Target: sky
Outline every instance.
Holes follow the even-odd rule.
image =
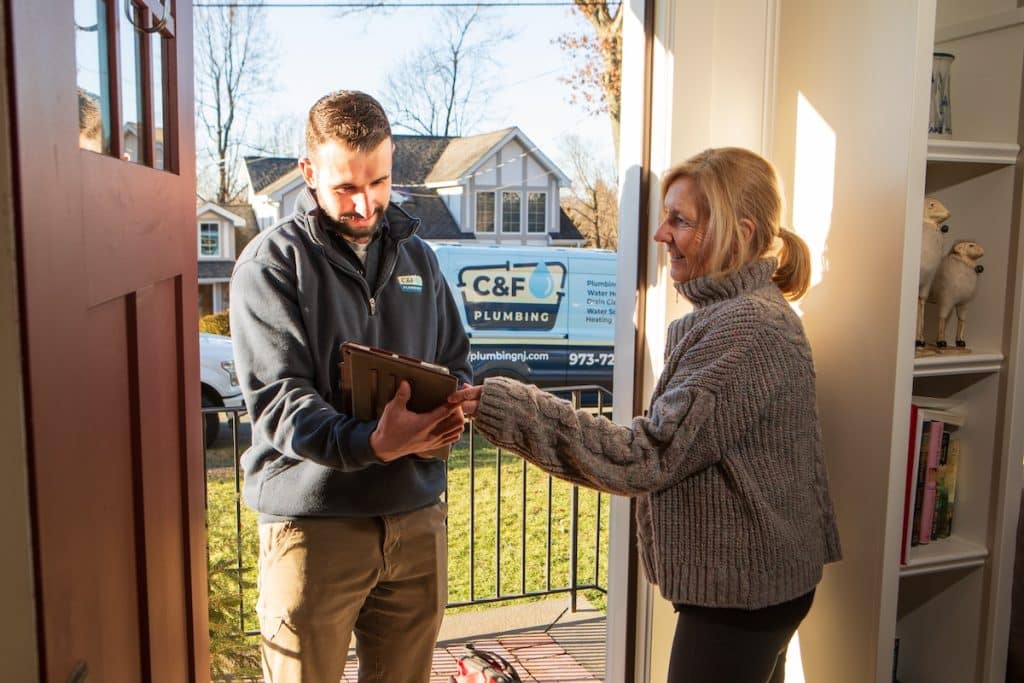
[[[402,7],[343,15],[337,9],[294,7],[266,7],[267,38],[277,50],[276,73],[270,75],[274,82],[252,115],[252,131],[283,117],[293,117],[302,122],[310,105],[323,94],[336,89],[358,89],[379,97],[388,75],[401,60],[430,41],[439,16],[438,9]],[[613,153],[610,124],[606,115],[593,116],[570,102],[568,86],[558,80],[572,73],[570,57],[553,42],[560,34],[592,30],[586,20],[565,3],[558,6],[501,7],[484,10],[505,28],[516,35],[495,48],[494,89],[483,121],[471,133],[483,133],[515,125],[567,174],[560,143],[569,132],[580,136],[589,147],[610,163]],[[197,20],[202,10],[195,9]]]

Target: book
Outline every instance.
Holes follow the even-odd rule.
[[[921,511],[918,538],[918,544],[930,544],[935,506],[936,490],[936,478],[945,424],[940,420],[931,420],[928,424],[929,435],[927,453],[924,470],[923,494],[921,502]]]
[[[902,535],[900,554],[900,564],[905,565],[909,563],[912,546],[917,546],[920,536],[920,515],[923,499],[928,447],[928,430],[925,430],[925,423],[935,420],[943,422],[947,430],[954,431],[965,423],[966,416],[960,403],[942,399],[914,396],[910,408],[911,416],[909,428]]]
[[[948,445],[946,463],[940,467],[937,479],[937,490],[938,496],[936,510],[936,539],[947,538],[951,535],[955,501],[957,473],[959,464],[961,447],[960,439],[951,436],[948,441]]]
[[[426,361],[386,350],[346,341],[341,347],[340,380],[343,411],[356,418],[368,420],[379,419],[388,403],[394,396],[401,381],[408,381],[412,390],[407,406],[410,411],[419,413],[428,412],[445,403],[449,395],[457,389],[459,379],[446,368]],[[449,445],[416,454],[424,457],[446,459],[450,451]]]
[[[911,534],[911,546],[914,547],[920,544],[920,527],[924,494],[924,488],[927,470],[929,444],[931,436],[929,421],[922,420],[921,434],[918,447],[919,451],[914,479],[914,501]]]
[[[916,404],[911,404],[910,431],[906,472],[902,535],[900,555],[901,564],[907,563],[909,549],[911,545],[912,515],[915,506],[916,488],[916,473],[918,468],[920,444],[922,437],[922,423],[918,420],[919,409]]]

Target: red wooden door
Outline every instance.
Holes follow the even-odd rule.
[[[199,413],[191,18],[191,3],[165,0],[8,0],[16,139],[15,177],[19,240],[38,611],[43,680],[61,683],[76,679],[95,681],[182,681],[208,679],[203,484]]]

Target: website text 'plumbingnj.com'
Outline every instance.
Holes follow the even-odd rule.
[[[471,350],[469,356],[470,363],[478,363],[490,361],[530,362],[532,361],[541,362],[550,360],[550,354],[546,352],[533,352],[522,350],[511,351],[503,350]]]

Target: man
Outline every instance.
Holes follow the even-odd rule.
[[[351,633],[355,633],[360,682],[427,682],[433,650],[447,598],[445,508],[438,498],[445,487],[445,463],[414,455],[457,441],[463,430],[463,414],[446,406],[420,416],[405,409],[411,388],[404,381],[379,421],[356,420],[340,410],[339,345],[351,340],[413,356],[450,368],[464,383],[470,381],[469,344],[433,251],[415,234],[420,222],[390,202],[393,143],[389,123],[379,103],[365,93],[342,91],[325,96],[310,109],[306,131],[307,157],[299,162],[307,186],[297,201],[294,215],[256,237],[240,256],[231,281],[231,324],[238,374],[253,426],[252,446],[243,456],[245,503],[260,513],[259,614],[264,675],[267,682],[308,681],[337,683],[342,676]]]

